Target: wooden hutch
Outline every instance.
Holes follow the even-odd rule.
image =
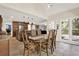
[[[28,30],[28,25],[29,23],[17,21],[13,21],[12,26],[13,24],[13,37],[17,36],[16,35],[16,31],[18,30],[19,32],[19,27],[20,25],[24,27],[24,28]]]

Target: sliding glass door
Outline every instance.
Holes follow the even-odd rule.
[[[72,18],[74,19],[61,20],[61,38],[64,40],[70,40],[75,41],[79,41],[79,18]]]
[[[76,18],[72,19],[72,40],[75,41],[79,41],[79,18]]]

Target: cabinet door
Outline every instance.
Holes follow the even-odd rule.
[[[15,21],[13,21],[13,37],[17,36],[16,35],[16,31],[19,31],[19,27],[20,25],[24,27],[22,28],[28,30],[28,23],[22,22],[17,21],[19,22]]]
[[[1,32],[2,24],[2,20],[3,22],[1,15],[0,16],[0,30]]]
[[[1,41],[0,42],[0,56],[8,56],[9,54],[9,49],[8,40],[3,40]]]
[[[26,24],[24,26],[27,31],[28,29],[28,23],[24,23]]]
[[[19,22],[16,21],[16,23],[14,20],[13,25],[13,37],[17,36],[16,35],[16,31],[19,30]]]

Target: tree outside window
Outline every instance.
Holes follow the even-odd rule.
[[[74,18],[72,21],[72,34],[75,35],[79,35],[79,18]]]

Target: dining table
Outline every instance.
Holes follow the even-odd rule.
[[[46,39],[48,38],[48,35],[47,34],[43,34],[41,35],[33,36],[29,36],[29,39],[35,40],[39,40],[40,39],[41,41],[41,38]]]
[[[31,40],[36,41],[39,43],[39,49],[40,51],[39,52],[41,56],[41,43],[46,40],[48,39],[48,35],[46,34],[40,34],[42,35],[34,36],[29,36],[30,41]]]

